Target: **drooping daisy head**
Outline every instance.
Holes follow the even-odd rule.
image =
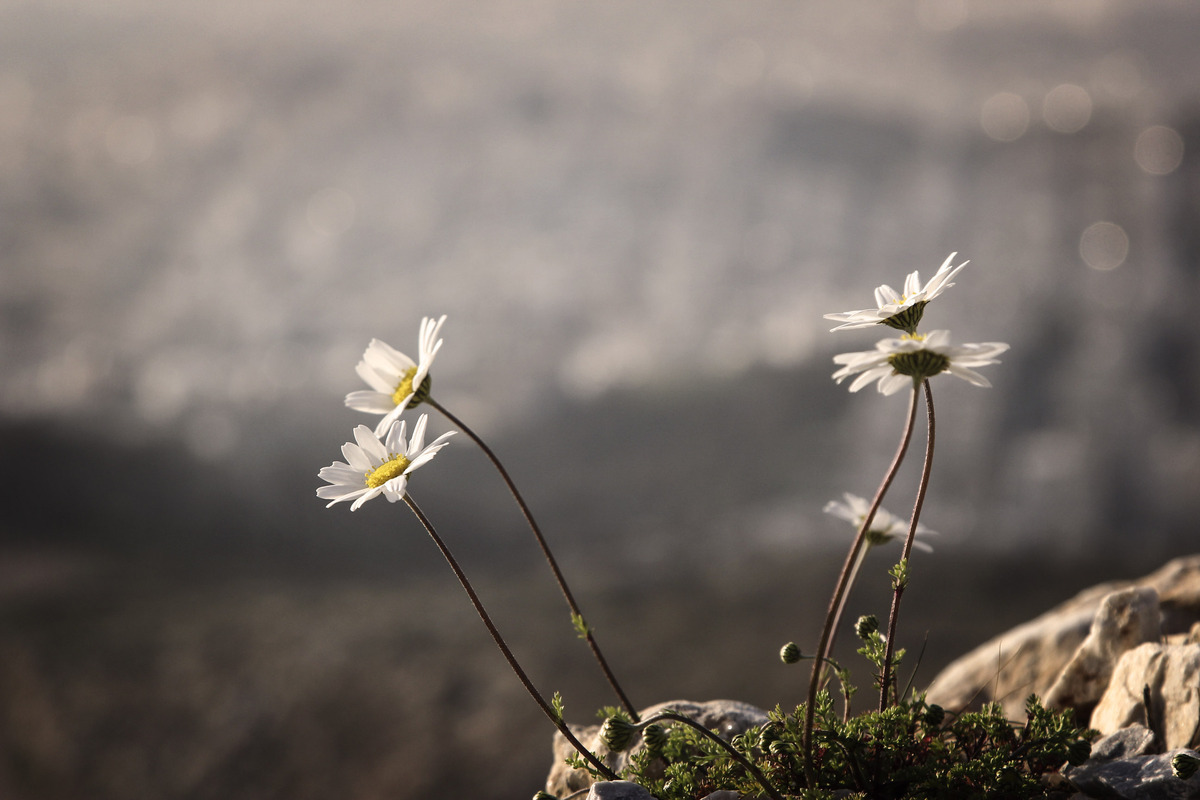
[[[327,508],[339,502],[352,500],[351,511],[356,510],[367,501],[381,494],[394,503],[403,498],[407,487],[408,475],[432,459],[454,432],[444,433],[428,445],[423,445],[428,416],[422,413],[413,429],[411,440],[405,442],[406,424],[404,419],[393,424],[382,441],[366,425],[359,425],[353,430],[355,441],[347,443],[341,448],[346,462],[337,461],[319,471],[319,477],[330,485],[317,488],[317,497],[330,501]]]
[[[411,358],[378,339],[371,340],[356,368],[357,374],[371,387],[370,391],[355,391],[346,396],[345,405],[355,410],[385,415],[374,429],[375,437],[381,437],[406,408],[418,405],[428,397],[431,387],[430,368],[443,342],[436,337],[446,319],[444,315],[435,321],[428,317],[423,318],[420,326],[418,359],[415,363]]]
[[[866,542],[870,548],[899,538],[907,537],[908,522],[899,518],[881,507],[876,510],[870,529],[866,532]],[[848,492],[843,494],[845,502],[831,501],[825,505],[823,512],[850,522],[856,530],[861,526],[870,508],[869,502],[863,498]],[[936,535],[919,521],[915,533],[917,537]],[[931,545],[914,538],[913,547],[929,552],[934,551]]]
[[[977,386],[990,387],[991,383],[974,369],[999,362],[995,358],[1010,347],[1003,343],[966,344],[958,346],[951,345],[948,331],[940,330],[925,334],[906,334],[899,338],[891,338],[880,341],[872,351],[839,354],[832,360],[843,366],[831,376],[839,383],[850,375],[858,375],[848,388],[852,393],[877,380],[879,392],[889,395],[912,383],[945,372],[955,375]]]
[[[823,315],[827,319],[842,322],[830,331],[869,327],[878,323],[909,333],[914,333],[923,315],[925,305],[952,285],[951,280],[969,261],[965,261],[957,266],[952,266],[952,262],[957,253],[952,253],[929,282],[922,286],[918,271],[914,271],[905,278],[903,294],[898,292],[888,285],[882,285],[875,289],[876,308],[858,310]]]

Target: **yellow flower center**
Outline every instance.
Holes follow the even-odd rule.
[[[431,387],[431,376],[426,375],[419,386],[414,389],[413,381],[418,368],[414,366],[407,370],[392,395],[393,403],[398,406],[406,399],[412,396],[408,406],[414,407],[420,404],[428,398]]]
[[[402,475],[411,463],[408,458],[401,454],[395,456],[365,475],[367,488],[376,488],[384,484],[388,481]]]
[[[418,368],[414,366],[407,370],[394,392],[392,398],[394,404],[398,405],[413,393],[413,387],[412,383]]]

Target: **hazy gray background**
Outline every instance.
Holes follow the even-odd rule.
[[[925,317],[960,340],[1010,342],[989,391],[938,379],[939,452],[924,520],[942,535],[914,578],[908,637],[930,636],[924,674],[999,629],[1102,578],[1136,575],[1196,547],[1200,496],[1200,49],[1200,8],[1189,2],[626,2],[0,3],[0,732],[6,797],[414,797],[435,789],[476,797],[529,797],[548,763],[549,730],[501,662],[423,533],[402,507],[321,508],[316,475],[363,418],[340,405],[366,341],[377,336],[412,354],[421,316],[448,313],[434,394],[493,443],[524,489],[637,701],[734,696],[765,705],[800,700],[802,678],[773,660],[783,640],[810,641],[849,532],[819,508],[845,490],[870,495],[895,447],[906,401],[833,385],[831,355],[873,346],[875,330],[830,334],[821,314],[870,305],[872,288],[919,268],[927,279],[953,250],[973,262]],[[488,466],[461,436],[414,480],[414,494],[483,585],[538,681],[567,694],[568,716],[584,722],[607,696],[568,628],[527,534]],[[888,504],[903,512],[916,482],[913,461]],[[881,612],[886,599],[869,589],[854,605]]]

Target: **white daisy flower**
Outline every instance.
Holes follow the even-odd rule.
[[[915,332],[923,314],[924,306],[953,284],[949,281],[970,261],[951,267],[952,262],[957,253],[952,253],[926,285],[921,285],[918,271],[911,272],[905,280],[903,293],[898,293],[888,285],[882,285],[875,289],[877,308],[823,315],[827,319],[843,322],[830,331],[869,327],[878,323],[911,333]]]
[[[317,488],[317,497],[330,501],[327,508],[341,501],[353,500],[351,511],[356,510],[367,501],[381,494],[394,504],[405,496],[408,475],[432,459],[454,432],[447,432],[425,447],[424,438],[428,416],[422,413],[414,427],[411,440],[405,441],[406,423],[402,420],[391,426],[383,442],[366,425],[359,425],[354,430],[355,442],[346,443],[341,449],[348,463],[338,461],[320,470],[319,477],[331,485]]]
[[[951,345],[948,331],[939,330],[926,334],[910,334],[880,341],[872,351],[839,354],[832,360],[843,367],[831,375],[839,384],[847,377],[858,374],[848,389],[853,393],[875,381],[879,381],[878,391],[885,395],[889,395],[917,381],[945,372],[955,375],[977,386],[990,387],[991,383],[973,368],[999,363],[995,357],[1009,349],[1009,345],[1002,343]]]
[[[446,318],[445,314],[436,321],[428,317],[422,319],[419,338],[419,354],[417,362],[379,339],[372,339],[355,371],[373,389],[353,392],[346,396],[345,405],[355,410],[384,415],[373,431],[376,437],[381,437],[408,406],[417,406],[427,398],[431,387],[430,367],[443,341],[436,338]]]
[[[871,526],[866,535],[866,542],[870,548],[893,540],[907,538],[909,521],[898,518],[881,507],[876,510]],[[845,520],[853,524],[856,530],[860,527],[871,505],[866,499],[847,492],[843,494],[845,502],[831,501],[824,506],[824,512]],[[930,530],[923,524],[918,521],[915,537],[936,535],[935,531]],[[933,552],[933,548],[927,543],[914,538],[913,547],[928,552]]]

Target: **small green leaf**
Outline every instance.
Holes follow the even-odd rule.
[[[565,705],[560,693],[555,691],[551,697],[550,704],[555,716],[560,723],[563,722],[563,718]]]

